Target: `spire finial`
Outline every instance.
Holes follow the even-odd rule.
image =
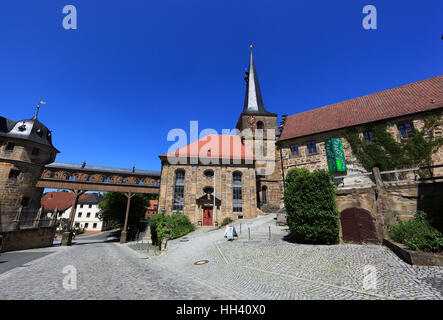
[[[251,43],[249,47],[252,52],[253,46]]]

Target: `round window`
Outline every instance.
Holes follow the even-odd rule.
[[[205,177],[210,178],[212,178],[214,175],[214,171],[212,170],[206,170],[204,173]]]

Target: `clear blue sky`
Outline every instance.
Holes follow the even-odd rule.
[[[255,44],[254,55],[265,106],[269,111],[280,114],[292,114],[442,74],[443,68],[443,6],[442,0],[364,1],[357,0],[339,1],[218,1],[66,0],[16,0],[3,2],[0,8],[0,88],[1,100],[0,115],[16,120],[30,118],[34,113],[36,104],[41,98],[47,102],[40,110],[39,119],[53,130],[53,143],[61,152],[55,161],[106,166],[157,170],[161,167],[158,155],[166,152],[172,143],[165,140],[168,132],[172,128],[188,129],[190,120],[198,120],[200,129],[211,128],[218,130],[234,127],[243,106],[245,86],[244,72],[248,64],[250,43]],[[367,31],[362,28],[362,8],[369,3],[378,9],[378,29]],[[69,4],[77,6],[78,30],[64,30],[62,8]]]

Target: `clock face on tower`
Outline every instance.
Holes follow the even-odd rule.
[[[249,125],[253,125],[255,122],[255,117],[254,116],[250,116],[249,115],[248,120]]]

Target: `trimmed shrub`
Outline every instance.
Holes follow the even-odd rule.
[[[225,218],[224,218],[221,224],[221,228],[222,227],[229,224],[233,222],[233,220],[231,218],[227,217]]]
[[[284,201],[287,213],[287,219],[291,235],[296,242],[312,244],[336,244],[339,240],[339,233],[338,212],[335,201],[335,191],[330,174],[324,170],[317,170],[311,173],[306,169],[294,168],[289,170],[286,176],[286,186],[284,192]]]
[[[405,222],[402,221],[389,227],[389,235],[393,240],[403,244],[412,250],[430,252],[439,252],[443,251],[443,234],[429,224],[427,213],[420,211],[410,220]]]
[[[187,215],[176,213],[171,215],[157,214],[149,219],[149,226],[151,230],[151,239],[153,245],[160,245],[165,237],[169,234],[169,239],[175,239],[180,237],[196,229]]]

